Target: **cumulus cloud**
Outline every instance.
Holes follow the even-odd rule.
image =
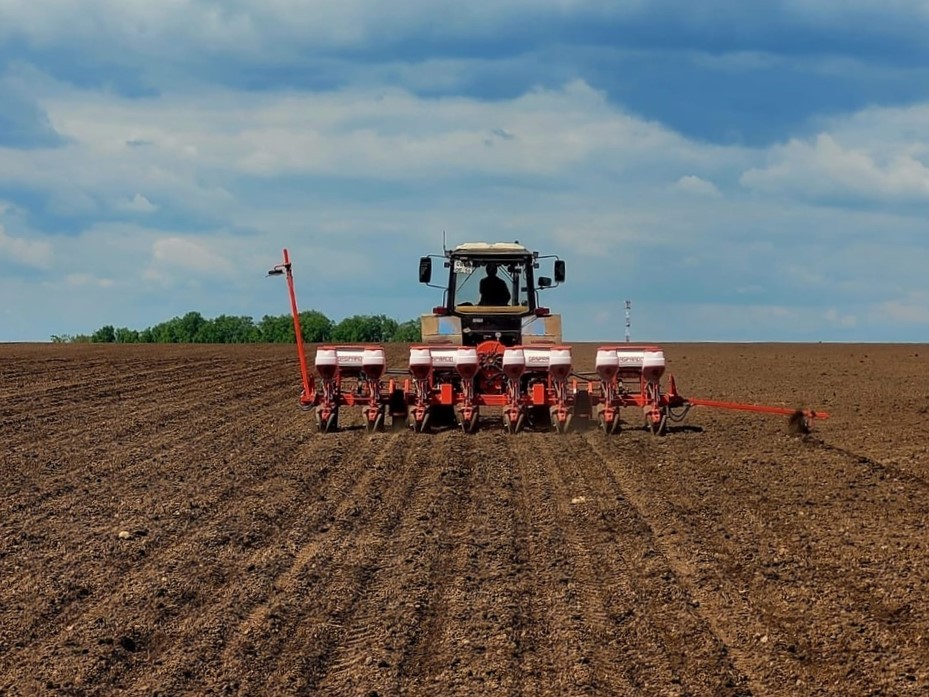
[[[155,241],[152,246],[152,263],[147,272],[149,278],[163,278],[166,271],[194,271],[207,276],[229,275],[235,272],[235,266],[231,261],[205,243],[181,237],[167,237]]]
[[[882,319],[898,323],[910,325],[929,325],[929,293],[917,291],[908,294],[904,297],[892,299],[878,305],[876,309],[876,315]]]
[[[61,211],[90,213],[115,199],[118,211],[152,213],[155,206],[192,211],[213,218],[237,209],[236,183],[255,178],[272,180],[300,176],[374,179],[393,181],[457,179],[469,176],[519,176],[561,178],[597,163],[603,170],[616,172],[646,162],[652,167],[664,162],[703,164],[731,156],[726,151],[694,145],[667,128],[623,112],[583,81],[573,81],[558,89],[536,89],[513,99],[488,102],[466,97],[420,97],[398,89],[354,89],[302,94],[270,92],[256,99],[216,88],[197,95],[166,95],[157,99],[131,99],[64,88],[42,100],[51,121],[68,145],[34,152],[0,149],[0,181],[48,192]],[[495,140],[492,149],[482,146],[489,136]]]
[[[19,237],[12,236],[7,233],[3,225],[0,225],[0,263],[6,258],[16,264],[41,269],[46,269],[51,265],[53,249],[51,244],[45,241],[35,240],[29,240]]]
[[[115,207],[120,210],[135,213],[151,213],[159,209],[150,200],[142,194],[136,193],[132,198],[119,200]]]
[[[685,175],[678,179],[675,185],[677,189],[686,193],[699,196],[712,197],[719,197],[721,193],[714,183],[694,175]]]
[[[856,315],[852,314],[845,314],[841,313],[835,308],[829,308],[824,314],[824,319],[830,324],[844,328],[852,328],[858,325],[858,319]]]
[[[115,280],[108,278],[102,278],[86,273],[76,273],[66,275],[64,280],[67,285],[73,288],[93,287],[100,288],[109,288],[115,286]]]
[[[908,199],[929,200],[929,168],[916,154],[929,155],[928,143],[893,144],[879,152],[843,145],[831,134],[821,133],[812,142],[793,139],[786,145],[774,148],[769,156],[769,165],[748,170],[741,177],[742,184],[750,188],[770,193],[784,192],[800,196],[855,196],[868,199]]]
[[[7,70],[0,74],[0,131],[0,148],[24,148],[28,149],[60,145],[60,138],[54,130],[32,91],[32,87],[25,75]],[[0,13],[0,24],[2,24],[2,13]]]
[[[246,0],[229,0],[221,4],[191,0],[151,3],[114,0],[86,0],[78,5],[66,0],[47,0],[39,4],[28,0],[2,0],[0,8],[0,37],[19,37],[44,47],[57,41],[107,38],[126,46],[150,49],[166,37],[187,39],[211,50],[235,48],[240,51],[258,52],[259,47],[279,53],[299,41],[330,47],[403,40],[413,34],[441,37],[493,35],[516,20],[550,23],[573,21],[624,23],[668,22],[689,27],[691,31],[709,33],[720,25],[741,29],[743,34],[762,33],[765,28],[806,26],[834,32],[837,19],[855,29],[866,25],[883,33],[903,33],[913,25],[925,27],[927,19],[923,0],[816,0],[771,0],[750,8],[731,0],[708,0],[699,4],[668,0],[512,0],[506,3],[488,0],[449,4],[423,0],[397,0],[387,5],[376,0],[345,0],[335,3],[324,0],[278,0],[257,5]]]
[[[15,203],[29,214],[5,221],[20,250],[55,246],[55,258],[47,263],[49,289],[88,309],[88,328],[109,322],[145,326],[190,309],[251,314],[286,311],[279,284],[258,282],[287,245],[298,265],[300,297],[336,318],[360,311],[411,317],[438,301],[415,283],[415,258],[440,249],[443,229],[452,241],[516,239],[569,260],[569,282],[545,301],[564,312],[569,337],[589,338],[588,321],[605,320],[603,307],[569,313],[578,298],[631,297],[642,313],[635,320],[668,338],[822,337],[822,332],[867,331],[872,318],[850,312],[842,294],[877,292],[867,302],[889,302],[884,318],[906,317],[908,292],[924,282],[924,266],[914,262],[923,243],[922,221],[900,209],[879,219],[849,205],[817,206],[817,197],[869,190],[872,197],[922,201],[919,183],[928,135],[921,110],[868,110],[817,124],[827,140],[799,139],[770,149],[714,146],[627,110],[581,79],[488,101],[472,96],[426,95],[377,84],[310,91],[269,89],[253,94],[212,86],[139,98],[39,81],[35,102],[63,140],[58,148],[0,149],[0,189],[29,192]],[[877,263],[871,250],[832,245],[835,240],[872,239],[877,228],[894,241]],[[743,172],[744,189],[731,186]],[[128,318],[105,317],[105,308]]]

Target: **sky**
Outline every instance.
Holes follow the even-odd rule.
[[[562,315],[567,341],[619,341],[625,336],[625,301],[630,299],[633,341],[925,342],[929,331],[929,0],[477,0],[461,4],[435,0],[263,0],[83,0],[0,0],[0,341],[48,341],[52,335],[88,333],[106,324],[140,329],[191,311],[260,317],[289,313],[286,284],[265,274],[290,249],[300,309],[317,309],[336,321],[353,314],[386,314],[402,322],[441,303],[441,292],[417,283],[418,258],[464,241],[516,241],[566,260],[567,283],[543,292],[543,303]]]

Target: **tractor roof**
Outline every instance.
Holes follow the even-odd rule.
[[[474,254],[478,255],[491,254],[501,254],[505,255],[522,254],[530,254],[529,250],[524,246],[518,243],[513,243],[497,242],[493,243],[481,242],[461,243],[452,250],[452,254]]]

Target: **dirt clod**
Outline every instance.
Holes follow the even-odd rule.
[[[802,435],[809,434],[810,431],[805,414],[802,410],[797,410],[789,417],[788,424],[788,432],[794,435]]]

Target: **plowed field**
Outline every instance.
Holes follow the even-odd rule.
[[[495,695],[929,695],[929,348],[922,346],[667,345],[668,365],[684,395],[826,409],[833,415],[808,436],[791,435],[785,417],[698,409],[665,437],[654,437],[633,423],[612,439],[598,432],[507,435],[493,419],[479,432],[315,434],[310,415],[295,408],[299,377],[292,347],[4,346],[0,356],[0,694]],[[578,346],[581,368],[591,368],[594,346]],[[402,346],[394,364],[406,364]]]

